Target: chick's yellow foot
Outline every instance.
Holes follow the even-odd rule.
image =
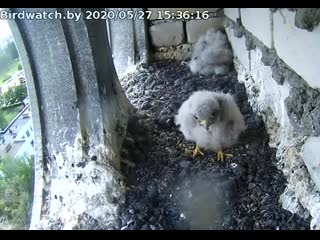
[[[202,153],[198,145],[196,145],[195,149],[193,151],[193,157],[194,157],[199,153],[203,156],[204,156],[203,151]]]
[[[219,160],[223,161],[224,160],[224,156],[229,157],[233,157],[233,155],[231,154],[227,154],[225,153],[221,150],[220,149],[217,153],[217,160]]]

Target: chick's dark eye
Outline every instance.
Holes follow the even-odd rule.
[[[193,117],[197,120],[199,118],[196,116]]]

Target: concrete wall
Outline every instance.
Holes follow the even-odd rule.
[[[225,8],[224,13],[228,20],[226,24],[226,31],[234,52],[234,62],[238,72],[238,79],[245,84],[251,105],[265,120],[270,136],[270,145],[276,148],[279,161],[279,167],[283,172],[288,181],[287,187],[280,200],[284,208],[305,217],[310,215],[312,219],[311,224],[311,229],[320,229],[320,152],[319,148],[320,136],[320,125],[319,121],[320,113],[320,82],[318,66],[320,61],[320,50],[319,45],[320,39],[319,12],[308,9],[275,9],[263,8],[259,9],[251,8]]]
[[[124,202],[125,189],[123,179],[120,173],[120,152],[123,139],[126,134],[127,121],[132,110],[128,100],[122,90],[114,66],[106,32],[106,23],[103,19],[92,21],[82,18],[78,22],[46,19],[42,21],[34,20],[26,21],[19,19],[10,19],[9,24],[13,34],[26,77],[31,106],[34,131],[35,153],[35,166],[33,203],[30,229],[93,229],[117,229],[119,204]],[[16,14],[24,12],[38,12],[42,9],[11,8],[7,9]],[[47,8],[47,12],[59,12],[65,16],[69,10],[65,8]],[[89,9],[77,8],[72,8],[73,13],[82,15]],[[100,9],[91,9],[91,11],[103,11]]]
[[[127,74],[135,69],[135,65],[148,62],[147,55],[147,34],[145,34],[145,28],[146,20],[141,20],[139,19],[135,20],[129,19],[123,19],[119,21],[115,21],[107,18],[107,24],[108,38],[112,53],[113,59],[114,64],[118,75],[120,79]],[[127,12],[131,11],[138,12],[142,11],[142,8],[108,8],[108,11],[117,12]]]
[[[206,32],[208,28],[214,27],[217,28],[223,28],[223,22],[222,13],[221,9],[217,8],[149,8],[146,10],[152,12],[149,19],[149,33],[152,46],[157,48],[162,47],[178,46],[184,44],[191,44],[197,41],[200,35]],[[177,20],[178,19],[169,19],[171,20],[160,19],[161,16],[164,16],[165,11],[170,11],[171,16],[177,16],[179,10],[183,13],[186,13],[185,18]],[[197,20],[193,19],[200,13],[200,14],[204,13],[204,19]],[[191,14],[195,14],[192,18]]]

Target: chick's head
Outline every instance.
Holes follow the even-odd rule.
[[[219,102],[218,101],[214,99],[211,99],[206,102],[201,104],[196,108],[194,113],[194,117],[198,124],[204,127],[208,130],[211,125],[217,122],[220,118],[220,111],[221,111]]]

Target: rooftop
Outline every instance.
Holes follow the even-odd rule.
[[[16,120],[6,132],[6,133],[1,136],[0,145],[0,156],[6,154],[8,154],[14,156],[17,152],[24,142],[25,141],[14,142],[20,131],[27,123],[27,122],[31,120],[31,114],[30,107],[25,110],[25,111],[20,117],[16,119]],[[7,146],[10,144],[11,148]],[[8,151],[6,151],[6,148],[8,148]]]

